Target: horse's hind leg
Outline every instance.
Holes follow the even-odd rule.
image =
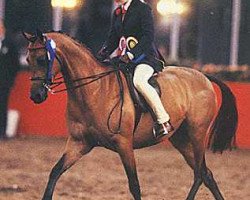
[[[50,174],[48,183],[43,196],[42,200],[52,200],[52,198],[55,186],[60,176],[68,169],[85,154],[89,152],[92,148],[92,147],[83,141],[76,141],[70,137],[69,136],[67,143],[66,148],[64,153],[60,159],[53,168]]]
[[[195,153],[194,148],[189,135],[188,134],[188,126],[187,121],[184,121],[181,126],[170,139],[171,142],[175,148],[179,150],[180,154],[181,153],[188,164],[194,171],[194,181],[187,198],[187,200],[193,200],[199,188],[202,183],[201,171],[199,167],[199,161],[203,154],[202,153],[195,156]]]
[[[224,200],[224,199],[219,189],[215,180],[214,180],[212,172],[208,169],[206,165],[205,158],[204,159],[202,165],[202,178],[205,185],[212,193],[216,200]]]
[[[193,100],[193,104],[191,106],[187,117],[189,126],[188,135],[193,146],[194,158],[195,163],[194,168],[195,180],[192,188],[191,189],[187,199],[192,199],[196,193],[196,189],[195,185],[204,182],[205,186],[209,188],[216,200],[222,200],[224,199],[212,175],[212,172],[206,167],[205,158],[205,137],[216,111],[216,103],[214,93],[208,91],[206,92],[202,92],[197,94]],[[202,101],[199,100],[202,99]]]
[[[193,200],[201,184],[204,182],[206,186],[210,189],[216,200],[224,200],[215,181],[210,170],[206,167],[205,160],[205,153],[204,140],[202,134],[205,135],[206,128],[195,128],[197,129],[192,128],[188,128],[188,125],[186,121],[184,121],[181,127],[177,131],[170,139],[174,147],[178,149],[185,159],[188,164],[194,171],[194,181],[186,200]],[[192,134],[187,134],[190,130]],[[196,136],[200,134],[200,138]]]
[[[217,200],[223,200],[223,198],[217,186],[217,185],[210,172],[206,167],[204,160],[205,160],[205,137],[215,112],[215,105],[214,96],[208,93],[201,93],[196,96],[196,100],[194,99],[187,116],[187,118],[184,123],[181,127],[179,133],[173,135],[172,142],[175,147],[180,151],[190,166],[194,171],[194,181],[189,193],[186,200],[193,200],[202,182],[210,189],[216,199]],[[202,102],[199,100],[202,99]]]

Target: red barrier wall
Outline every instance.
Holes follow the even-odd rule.
[[[29,80],[29,73],[23,72],[18,75],[15,85],[11,94],[10,103],[10,107],[19,111],[21,115],[21,119],[20,124],[18,129],[18,133],[23,134],[32,134],[55,135],[67,135],[65,119],[66,93],[61,93],[54,95],[49,95],[49,97],[44,103],[37,105],[32,102],[29,98],[30,81]],[[249,120],[250,116],[250,83],[228,83],[233,92],[236,96],[239,114],[239,124],[237,132],[237,144],[242,148],[250,148],[250,124]]]
[[[18,73],[17,79],[16,77],[15,85],[11,93],[10,101],[9,106],[10,108],[15,109],[19,111],[21,115],[20,117],[21,119],[18,130],[18,133],[23,134],[33,134],[54,135],[66,135],[65,115],[66,99],[66,93],[60,93],[56,95],[49,95],[48,99],[44,103],[40,104],[34,104],[29,98],[30,82],[29,77],[30,79],[30,74],[26,72]]]
[[[229,85],[233,92],[236,97],[237,105],[238,106],[239,120],[237,132],[237,145],[238,143],[239,147],[246,148],[250,148],[250,84],[248,83],[229,83]]]

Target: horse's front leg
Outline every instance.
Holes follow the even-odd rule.
[[[90,146],[86,141],[76,141],[70,136],[68,139],[65,151],[61,158],[60,159],[53,168],[50,174],[48,183],[43,196],[42,200],[52,200],[53,193],[57,182],[61,175],[75,163],[85,154],[89,152],[92,148],[91,144]]]
[[[126,138],[122,136],[117,134],[113,138],[115,142],[117,152],[119,153],[120,157],[126,172],[128,179],[129,187],[130,191],[133,196],[135,200],[141,200],[141,194],[139,182],[137,174],[136,165],[135,161],[133,148],[132,141],[131,141]]]

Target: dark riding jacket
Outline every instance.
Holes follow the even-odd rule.
[[[163,66],[163,62],[161,62],[157,59],[158,53],[155,47],[154,42],[154,24],[153,19],[152,10],[149,5],[139,0],[132,0],[132,1],[127,11],[123,20],[122,19],[122,10],[121,5],[115,10],[113,15],[111,27],[108,39],[106,42],[106,50],[109,56],[118,46],[121,36],[127,38],[132,36],[138,40],[138,44],[133,48],[129,52],[133,54],[134,57],[132,61],[136,61],[136,64],[140,64],[143,63],[151,65],[157,72],[162,70]]]

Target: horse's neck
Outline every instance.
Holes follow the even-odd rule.
[[[64,64],[64,71],[67,71],[67,75],[71,77],[65,77],[68,79],[73,80],[85,77],[88,77],[107,71],[107,69],[99,64],[88,51],[88,50],[83,47],[79,47],[74,44],[72,44],[70,48],[70,45],[66,45],[62,48]]]
[[[67,87],[71,88],[86,82],[90,81],[92,79],[75,82],[73,81],[75,80],[88,77],[102,73],[111,70],[107,68],[100,65],[93,57],[88,50],[75,44],[63,44],[60,49],[61,53],[60,57],[62,58],[63,62],[63,67],[62,71]],[[86,86],[83,86],[75,90],[70,90],[69,98],[76,98],[77,101],[83,102],[91,106],[93,104],[98,104],[99,100],[101,102],[103,101],[102,97],[107,95],[109,93],[109,89],[116,89],[111,86],[113,88],[109,88],[111,84],[115,81],[115,75],[110,75],[100,79],[91,83]]]

